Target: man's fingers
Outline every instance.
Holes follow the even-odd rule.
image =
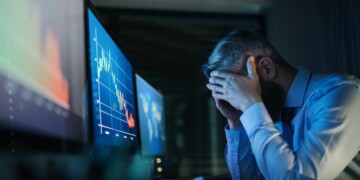
[[[216,84],[222,86],[224,86],[226,83],[224,79],[223,78],[215,77],[211,77],[210,76],[209,81],[211,84]]]
[[[226,79],[230,78],[232,76],[231,73],[224,71],[218,70],[214,70],[216,71],[213,71],[209,74],[213,77],[217,77],[221,78]]]
[[[224,93],[224,88],[221,87],[221,86],[214,84],[209,83],[206,85],[208,89],[214,92]]]
[[[219,103],[219,100],[225,100],[225,95],[221,93],[215,92],[213,90],[212,95],[215,99],[217,99],[218,102],[216,103]]]
[[[247,64],[248,77],[251,79],[257,78],[257,74],[256,69],[255,60],[254,56],[250,56],[248,59]]]

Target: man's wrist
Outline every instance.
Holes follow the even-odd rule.
[[[265,106],[262,102],[258,102],[260,103],[257,103],[248,108],[246,112],[243,113],[240,117],[241,125],[243,126],[247,133],[249,137],[252,136],[253,133],[260,124],[271,123],[273,122]]]
[[[252,100],[251,100],[243,106],[242,111],[244,112],[253,105],[260,102],[263,102],[261,98],[259,97],[260,98],[255,98]]]

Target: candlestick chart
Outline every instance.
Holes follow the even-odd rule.
[[[94,122],[95,143],[100,145],[121,146],[134,146],[136,141],[135,119],[136,119],[134,103],[134,85],[131,65],[111,37],[102,26],[93,13],[88,9],[89,27],[90,55],[91,80],[92,84],[93,112]]]

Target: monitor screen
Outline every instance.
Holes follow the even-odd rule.
[[[85,56],[83,0],[12,0],[10,1],[2,1],[0,8],[0,19],[1,25],[0,34],[0,126],[3,131],[22,132],[38,136],[55,138],[80,142],[84,142],[84,113],[83,109],[85,86]]]
[[[140,128],[142,155],[162,155],[166,152],[165,135],[165,125],[163,100],[163,96],[155,89],[148,83],[138,75],[136,74],[137,99],[138,103],[138,108]]]
[[[88,8],[88,28],[90,52],[90,77],[92,89],[91,90],[93,118],[93,135],[95,144],[100,145],[113,146],[134,147],[137,145],[136,124],[136,114],[134,102],[135,96],[134,91],[133,70],[131,65],[119,48],[101,24],[92,11]]]

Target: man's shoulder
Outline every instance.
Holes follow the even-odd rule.
[[[359,89],[360,87],[360,80],[354,76],[342,74],[319,74],[313,73],[310,78],[306,92],[306,96],[308,97],[312,95],[316,94],[319,96],[323,95],[335,88],[342,86],[345,86],[351,88],[355,88]]]
[[[309,81],[309,86],[311,86],[314,88],[318,88],[323,86],[323,88],[329,86],[335,86],[343,84],[359,84],[359,79],[354,76],[345,74],[319,74],[313,73]]]

